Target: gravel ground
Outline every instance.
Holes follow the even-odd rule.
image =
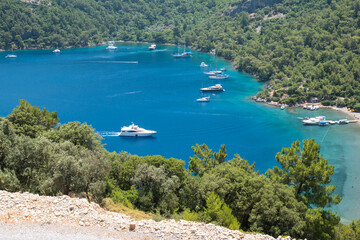
[[[86,199],[70,198],[69,196],[59,196],[55,197],[26,193],[12,193],[4,191],[0,191],[0,240],[74,240],[125,239],[148,240],[263,240],[274,240],[276,239],[268,235],[258,234],[249,234],[236,230],[232,230],[209,223],[209,224],[180,220],[181,221],[167,220],[157,222],[153,220],[143,220],[137,221],[123,214],[107,211],[102,208],[97,204],[92,202],[89,203]],[[284,237],[279,236],[276,240],[292,240],[291,237]]]
[[[77,240],[117,240],[121,239],[140,240],[152,240],[156,238],[144,234],[133,232],[125,232],[113,230],[107,230],[103,228],[91,227],[75,227],[70,225],[58,224],[42,224],[34,223],[24,224],[4,223],[0,223],[0,239],[3,240],[62,240],[66,239]]]

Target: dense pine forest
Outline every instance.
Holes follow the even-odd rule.
[[[25,191],[49,195],[68,194],[77,196],[82,195],[105,206],[120,206],[152,213],[155,219],[168,218],[183,219],[217,224],[233,229],[266,233],[276,237],[280,235],[311,239],[360,239],[360,220],[347,225],[340,224],[340,215],[327,209],[341,201],[340,197],[333,194],[336,188],[330,181],[335,169],[320,155],[320,146],[313,140],[296,141],[278,152],[276,159],[279,165],[261,175],[254,165],[237,155],[233,157],[227,155],[225,145],[216,152],[204,145],[196,145],[187,170],[183,160],[158,156],[141,157],[124,153],[107,152],[101,142],[101,137],[90,125],[74,121],[60,126],[56,112],[50,112],[22,100],[9,116],[0,119],[0,188],[9,191]],[[360,38],[360,1],[356,0],[141,0],[134,1],[121,0],[0,0],[0,50],[79,47],[97,45],[109,40],[136,41],[162,43],[184,43],[195,49],[206,52],[216,49],[217,55],[232,61],[238,70],[251,74],[268,83],[258,97],[290,105],[317,100],[324,105],[347,106],[360,112],[360,64],[359,60]]]
[[[194,154],[190,159],[188,170],[183,160],[171,158],[167,159],[161,156],[149,156],[141,157],[123,152],[107,152],[101,142],[101,136],[90,126],[84,123],[72,122],[65,124],[58,124],[57,113],[31,105],[22,99],[19,105],[6,118],[0,118],[0,189],[10,191],[24,191],[47,195],[67,195],[84,196],[90,201],[95,201],[111,209],[135,209],[153,213],[154,219],[172,218],[213,223],[233,229],[266,233],[276,237],[280,235],[289,235],[296,238],[319,239],[359,239],[360,221],[353,222],[348,226],[340,223],[340,216],[326,208],[341,202],[341,197],[333,194],[336,188],[330,181],[335,169],[320,155],[320,145],[312,140],[296,141],[290,146],[275,155],[280,167],[269,169],[265,174],[260,174],[255,165],[237,155],[230,159],[223,144],[217,153],[204,144],[193,146]]]
[[[267,100],[293,105],[304,102],[319,101],[324,105],[347,106],[360,112],[360,89],[359,80],[360,74],[359,51],[360,1],[356,0],[237,0],[194,0],[190,1],[180,0],[132,1],[110,0],[42,0],[38,1],[2,0],[0,4],[0,49],[11,50],[11,49],[79,47],[99,44],[106,40],[140,41],[162,43],[176,43],[186,41],[187,45],[205,52],[215,49],[218,55],[232,61],[237,69],[248,73],[269,84],[258,96]]]

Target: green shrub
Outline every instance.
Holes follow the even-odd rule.
[[[199,218],[198,213],[194,212],[192,212],[188,209],[185,209],[184,213],[183,214],[183,219],[189,221],[199,221]]]
[[[360,112],[360,103],[356,103],[353,108],[356,112]]]
[[[345,107],[346,105],[344,101],[342,100],[338,100],[337,103],[337,107]]]
[[[329,100],[325,100],[320,103],[325,106],[330,106],[331,105],[331,101]]]

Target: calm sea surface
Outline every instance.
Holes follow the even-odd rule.
[[[221,144],[226,144],[230,160],[236,153],[250,162],[256,162],[256,166],[262,173],[276,165],[275,155],[283,147],[289,147],[293,141],[299,139],[314,138],[322,147],[322,152],[325,157],[335,168],[333,183],[338,186],[338,191],[344,198],[340,205],[333,208],[342,215],[344,221],[360,219],[360,128],[354,124],[327,127],[303,126],[299,118],[306,116],[326,115],[328,119],[336,119],[346,117],[337,111],[323,110],[312,112],[300,109],[291,109],[281,110],[252,102],[248,98],[261,89],[262,85],[251,77],[233,70],[230,63],[206,54],[194,52],[192,58],[174,59],[171,54],[177,52],[176,46],[158,46],[156,50],[151,52],[147,50],[148,45],[140,44],[118,44],[118,50],[111,52],[105,50],[106,46],[78,49],[62,50],[61,54],[53,54],[51,50],[17,51],[18,59],[6,59],[7,52],[0,53],[0,116],[6,116],[18,105],[18,99],[24,99],[37,106],[44,107],[51,111],[57,111],[61,122],[78,121],[90,124],[105,137],[103,141],[109,151],[124,151],[142,156],[158,154],[168,157],[180,158],[187,162],[192,154],[192,145],[205,143],[217,152]],[[131,121],[143,128],[159,131],[153,138],[122,138],[117,136],[122,126],[131,124]],[[218,68],[226,67],[230,75],[228,79],[216,81],[208,79],[199,66],[202,61],[215,68],[217,62]],[[210,95],[211,99],[210,103],[201,103],[194,101],[201,96],[199,88],[221,83],[226,92]]]

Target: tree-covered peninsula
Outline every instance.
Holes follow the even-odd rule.
[[[223,144],[217,153],[203,144],[193,146],[194,156],[190,157],[189,168],[185,169],[185,161],[173,158],[167,159],[161,156],[148,156],[142,157],[122,152],[118,153],[106,151],[101,143],[101,136],[90,126],[85,123],[73,122],[59,125],[57,113],[31,105],[22,99],[19,105],[6,117],[0,118],[0,189],[10,191],[24,191],[52,196],[64,194],[86,197],[90,201],[96,201],[111,209],[135,209],[152,213],[155,219],[172,218],[213,223],[233,229],[265,233],[273,236],[288,235],[298,238],[317,239],[359,239],[360,222],[353,222],[349,226],[340,224],[340,216],[327,208],[340,202],[342,197],[334,194],[336,186],[332,185],[330,179],[334,172],[334,167],[328,164],[320,153],[320,146],[313,140],[296,141],[289,148],[284,148],[276,156],[279,166],[268,170],[265,175],[256,170],[255,165],[237,155],[230,159]]]
[[[318,101],[325,105],[347,106],[360,112],[360,73],[359,52],[360,0],[354,0],[220,0],[158,0],[154,1],[98,0],[42,0],[38,1],[24,0],[1,0],[0,5],[0,49],[11,49],[79,47],[98,44],[106,40],[145,41],[160,43],[176,43],[186,41],[187,45],[206,52],[215,49],[218,55],[232,61],[237,69],[253,75],[269,84],[258,96],[269,101],[274,101],[292,105],[305,102]]]

